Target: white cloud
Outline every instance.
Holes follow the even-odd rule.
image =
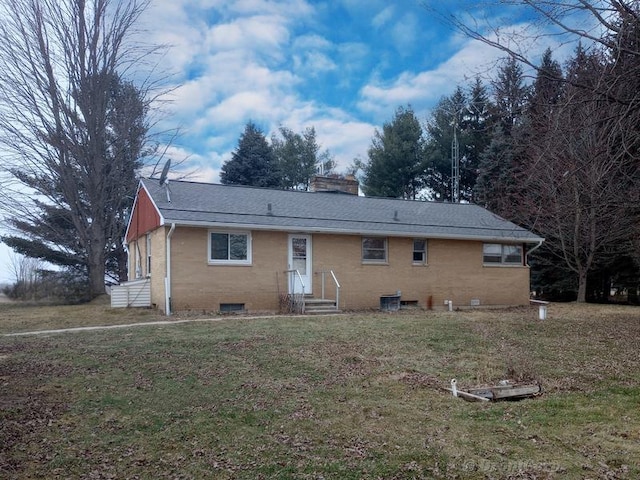
[[[309,77],[317,77],[325,73],[336,70],[338,69],[338,65],[327,55],[323,53],[315,51],[307,52],[302,55],[294,55],[294,64],[296,72]]]
[[[459,47],[456,52],[446,60],[432,69],[418,72],[405,71],[398,75],[393,81],[386,83],[375,78],[361,89],[358,106],[363,112],[367,112],[381,119],[389,118],[397,107],[401,105],[411,104],[417,112],[432,108],[441,97],[452,93],[457,85],[467,84],[476,75],[486,78],[487,72],[494,71],[498,60],[505,57],[505,53],[482,42],[457,35],[450,38],[450,43]],[[539,41],[530,47],[529,56],[534,58],[539,55],[549,46],[554,47],[553,39],[547,37],[545,42]],[[525,24],[509,27],[512,32],[520,32],[529,26]]]
[[[219,4],[225,4],[230,11],[241,14],[268,13],[294,17],[306,16],[310,14],[313,10],[309,3],[303,0],[274,1],[270,0],[234,0],[236,1],[215,2]]]
[[[311,49],[318,50],[327,50],[332,48],[333,44],[329,40],[322,36],[318,34],[312,33],[314,34],[304,34],[295,38],[292,45],[292,49],[295,51],[300,50],[307,50]]]
[[[188,176],[187,179],[192,181],[208,183],[219,183],[220,179],[220,168],[204,167],[200,167],[195,171]]]
[[[232,95],[216,105],[208,109],[206,116],[202,121],[213,120],[217,123],[228,124],[236,123],[245,121],[249,119],[260,119],[278,117],[277,112],[289,107],[286,97],[279,99],[285,102],[277,105],[273,102],[273,98],[261,92],[257,92],[245,91]]]
[[[419,28],[419,22],[415,15],[407,12],[392,28],[391,33],[394,45],[398,53],[402,55],[412,52],[417,48],[422,47],[417,44]]]
[[[395,12],[395,8],[393,5],[389,5],[373,17],[372,24],[375,28],[379,28],[387,23],[392,19]]]
[[[364,122],[351,119],[341,119],[338,117],[328,117],[315,120],[312,124],[315,126],[319,142],[323,147],[328,149],[335,158],[337,165],[337,171],[342,172],[351,165],[354,159],[358,157],[366,158],[368,145],[369,146],[376,127],[369,123]]]
[[[281,59],[282,49],[289,41],[289,33],[286,23],[286,18],[273,15],[258,15],[250,17],[237,19],[229,23],[214,25],[208,32],[206,41],[209,52],[225,50],[238,50],[250,52],[254,55],[267,56],[274,59]]]

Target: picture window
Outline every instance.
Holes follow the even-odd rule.
[[[523,247],[520,245],[496,244],[483,244],[483,263],[486,265],[523,265]]]
[[[227,232],[211,231],[209,239],[209,263],[214,264],[242,264],[246,265],[251,263],[251,238],[249,232]]]

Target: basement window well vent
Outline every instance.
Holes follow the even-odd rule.
[[[244,312],[245,310],[245,304],[243,303],[221,303],[220,306],[219,311],[222,313],[233,313]]]

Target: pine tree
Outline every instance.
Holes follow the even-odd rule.
[[[283,126],[279,130],[281,138],[273,134],[271,143],[274,154],[275,167],[280,183],[280,188],[289,189],[307,190],[310,179],[322,165],[323,172],[328,173],[333,167],[333,162],[328,151],[320,152],[320,146],[317,142],[315,128],[310,126],[301,134],[295,133],[291,130]]]
[[[496,81],[493,83],[492,130],[488,147],[481,154],[478,167],[477,190],[477,201],[495,213],[518,223],[523,221],[519,205],[522,186],[522,171],[527,162],[525,145],[528,136],[529,122],[526,114],[528,109],[529,88],[525,85],[522,69],[514,59],[507,59],[500,65]]]
[[[494,96],[494,114],[500,123],[503,131],[506,136],[510,136],[513,129],[519,125],[525,112],[528,101],[530,90],[525,84],[523,71],[521,66],[514,58],[508,57],[499,68],[497,80],[493,82]]]
[[[549,47],[543,54],[539,69],[537,70],[530,101],[530,109],[533,116],[538,115],[542,115],[548,110],[557,104],[562,94],[563,86],[563,76],[562,69],[559,63],[553,59],[552,52]]]
[[[384,124],[382,132],[376,130],[371,146],[368,151],[369,162],[364,165],[364,180],[363,191],[368,196],[378,196],[411,199],[415,199],[423,186],[423,134],[421,126],[412,108],[409,106],[397,108],[393,121]]]
[[[493,121],[491,114],[492,107],[487,89],[479,77],[476,77],[469,90],[469,100],[467,110],[461,125],[465,138],[464,161],[461,161],[461,198],[470,201],[477,201],[477,181],[480,167],[481,157],[490,145],[493,128]]]
[[[220,175],[221,183],[253,186],[260,187],[278,187],[280,183],[275,171],[273,151],[261,130],[252,122],[247,122],[244,131],[241,135],[236,149],[232,154],[232,158],[223,164]]]

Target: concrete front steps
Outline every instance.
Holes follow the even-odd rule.
[[[341,313],[341,311],[337,308],[335,300],[329,299],[319,299],[311,297],[305,297],[305,314],[312,315],[318,314],[322,314]]]

